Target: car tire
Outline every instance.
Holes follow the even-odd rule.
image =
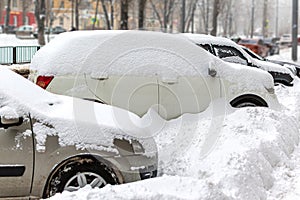
[[[100,162],[89,159],[72,159],[56,170],[48,181],[45,189],[43,197],[46,198],[50,197],[56,194],[56,193],[60,193],[64,191],[75,191],[80,189],[84,187],[89,184],[92,188],[98,187],[100,188],[105,186],[107,184],[118,184],[118,180],[113,170],[106,165]]]
[[[262,99],[259,97],[252,95],[244,95],[237,98],[230,102],[231,106],[235,108],[250,107],[268,107],[267,103]]]

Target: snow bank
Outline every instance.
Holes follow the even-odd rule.
[[[74,193],[65,192],[54,197],[51,199],[64,199],[68,198],[87,199],[185,199],[228,199],[259,200],[266,199],[276,180],[274,172],[280,163],[286,163],[299,142],[299,127],[295,117],[289,117],[287,112],[279,112],[264,108],[244,108],[235,110],[221,101],[213,103],[206,111],[200,114],[186,114],[177,119],[167,122],[160,118],[154,111],[150,110],[143,119],[146,124],[150,119],[154,124],[152,128],[158,146],[159,164],[159,173],[160,177],[149,180],[118,186],[106,186],[103,190],[86,188]]]
[[[89,200],[98,199],[108,200],[115,199],[131,200],[135,199],[156,200],[160,199],[169,200],[178,200],[182,199],[195,200],[228,200],[230,199],[219,190],[213,188],[213,185],[202,180],[185,177],[173,176],[164,176],[157,178],[151,179],[140,182],[133,183],[114,186],[108,185],[101,189],[92,189],[88,186],[82,189],[78,192],[71,193],[69,192],[63,192],[62,194],[58,194],[51,198],[50,199],[54,200],[58,199],[65,200],[81,200],[85,199]]]

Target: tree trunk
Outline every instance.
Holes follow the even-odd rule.
[[[28,1],[24,0],[22,2],[22,25],[25,25],[26,23],[26,18],[27,6],[27,2]]]
[[[144,21],[145,11],[146,1],[148,0],[139,0],[139,5],[138,10],[139,8],[138,18],[139,16],[138,21],[138,28],[140,29],[144,29]]]
[[[37,23],[38,31],[38,42],[41,46],[45,45],[44,30],[45,15],[46,13],[45,4],[45,0],[35,0],[35,15]]]
[[[218,20],[219,10],[220,0],[214,0],[213,20],[212,23],[213,21],[213,28],[211,32],[211,35],[216,36],[217,34],[217,30]]]
[[[101,0],[102,8],[105,15],[106,25],[108,30],[111,30],[111,27],[109,18],[106,7],[104,0]]]
[[[263,28],[262,29],[262,33],[263,37],[267,37],[268,35],[268,25],[267,14],[268,0],[264,0],[263,7],[263,25],[262,23]]]
[[[128,30],[128,14],[129,0],[121,0],[121,16],[120,29],[123,30]]]
[[[96,4],[95,13],[94,19],[92,27],[92,30],[96,29],[95,28],[95,24],[97,20],[98,11],[99,1],[100,0],[97,0]]]
[[[110,15],[111,25],[112,29],[114,29],[114,9],[113,0],[110,0],[110,7],[111,11]]]
[[[7,0],[6,16],[5,24],[5,28],[4,32],[7,33],[8,31],[9,22],[10,16],[10,12],[11,8],[10,10],[11,2],[11,0]]]
[[[80,0],[75,0],[75,26],[76,30],[79,30],[79,8]]]

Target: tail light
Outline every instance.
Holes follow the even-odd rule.
[[[41,87],[41,88],[46,89],[52,80],[53,80],[54,76],[38,76],[36,84]]]

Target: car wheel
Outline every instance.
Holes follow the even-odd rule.
[[[235,108],[250,107],[254,107],[259,106],[252,102],[242,102],[234,106]]]
[[[230,102],[231,106],[235,108],[250,107],[268,107],[268,105],[262,98],[252,95],[243,95],[239,97]]]
[[[55,195],[56,193],[60,193],[64,191],[70,191],[70,192],[79,190],[89,184],[93,188],[99,188],[103,187],[107,184],[118,184],[117,176],[115,174],[112,169],[111,169],[104,164],[100,162],[89,159],[79,159],[75,160],[73,159],[69,162],[68,162],[58,169],[53,174],[49,180],[44,192],[44,198],[46,198]]]

